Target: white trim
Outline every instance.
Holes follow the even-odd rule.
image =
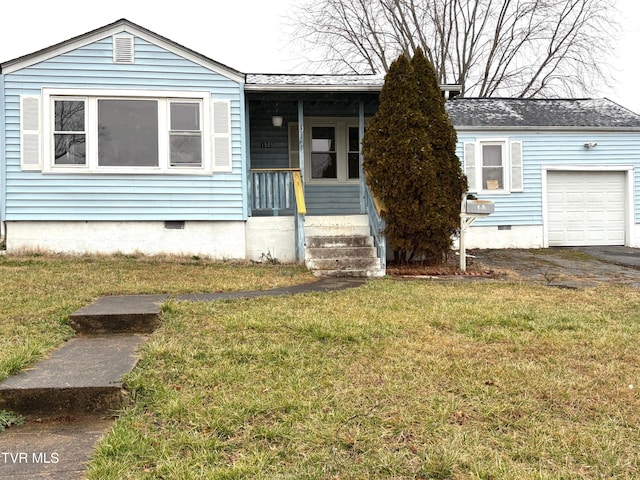
[[[168,90],[147,90],[125,89],[109,89],[77,88],[45,88],[42,89],[43,95],[54,96],[70,96],[107,97],[111,97],[115,98],[122,97],[131,97],[144,98],[151,97],[155,98],[159,97],[166,98],[200,98],[204,99],[210,97],[210,92],[206,91],[192,91],[184,90],[180,91]]]
[[[549,220],[548,213],[548,171],[554,171],[583,172],[620,172],[625,173],[625,211],[625,245],[631,245],[635,235],[635,191],[634,187],[635,169],[634,165],[573,165],[541,165],[541,172],[542,217],[543,231],[543,248],[549,248],[548,224]]]
[[[278,85],[274,84],[263,85],[251,84],[245,84],[245,90],[251,92],[336,92],[368,92],[379,93],[382,88],[382,84],[378,85],[327,85],[287,84]]]
[[[491,195],[506,195],[511,193],[510,188],[510,164],[510,142],[508,137],[487,137],[485,138],[476,139],[476,190],[478,194]],[[502,147],[502,188],[498,189],[486,189],[483,183],[484,166],[483,165],[483,154],[482,149],[483,145],[498,145]]]
[[[118,64],[131,64],[135,63],[135,37],[130,34],[116,34],[112,36],[112,47],[113,51],[112,53],[113,63]]]
[[[322,186],[343,185],[354,185],[359,184],[360,179],[348,179],[348,127],[358,127],[359,123],[358,117],[304,117],[305,139],[304,144],[305,148],[304,157],[305,184]],[[312,179],[311,156],[311,139],[313,127],[335,127],[336,157],[337,179]]]
[[[43,88],[42,119],[43,173],[116,174],[169,174],[212,175],[210,107],[210,92],[146,91],[134,90],[90,89],[53,89]],[[152,99],[158,101],[158,166],[150,167],[121,166],[117,167],[102,167],[98,165],[98,145],[96,132],[98,128],[97,103],[99,99]],[[85,100],[87,106],[85,114],[86,148],[87,163],[83,165],[55,165],[52,153],[53,119],[53,102],[59,98],[81,100]],[[173,100],[190,100],[198,102],[201,106],[200,113],[202,125],[202,165],[198,167],[194,166],[170,166],[168,119],[170,102]]]

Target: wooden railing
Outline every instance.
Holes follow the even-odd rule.
[[[252,169],[250,180],[250,194],[252,211],[257,212],[267,212],[273,215],[279,215],[280,213],[291,214],[294,206],[293,173],[295,169]]]
[[[375,198],[372,194],[365,182],[364,194],[365,200],[365,209],[369,219],[369,223],[380,263],[382,270],[386,270],[386,238],[384,234],[385,223],[382,217],[382,213],[386,208],[383,202]]]
[[[283,169],[252,169],[249,184],[251,209],[254,214],[263,214],[276,216],[283,215],[293,215],[295,226],[295,240],[296,258],[299,263],[304,262],[304,218],[306,214],[306,205],[302,178],[300,169],[290,168]]]

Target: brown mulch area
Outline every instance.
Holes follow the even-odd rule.
[[[386,270],[387,275],[402,277],[413,276],[457,276],[490,277],[495,276],[495,272],[480,264],[475,263],[472,259],[467,259],[467,270],[462,272],[459,268],[459,259],[456,255],[445,263],[436,265],[430,265],[417,262],[413,262],[408,264],[401,264],[392,261],[388,262]]]

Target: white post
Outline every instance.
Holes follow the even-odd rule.
[[[467,194],[466,192],[462,194],[461,209],[460,217],[461,221],[460,226],[459,254],[460,260],[460,271],[466,271],[466,256],[465,237],[466,227],[465,223],[466,209],[466,202]]]

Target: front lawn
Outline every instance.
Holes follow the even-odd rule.
[[[575,291],[522,283],[488,282],[441,283],[382,279],[356,289],[330,293],[207,303],[167,302],[163,324],[143,347],[141,365],[126,378],[135,406],[121,413],[110,434],[101,441],[87,473],[94,479],[160,478],[171,479],[446,479],[633,479],[640,470],[640,405],[637,387],[640,371],[640,291],[614,285]],[[106,294],[174,293],[263,289],[313,280],[305,270],[289,266],[215,263],[195,258],[0,256],[0,379],[24,367],[73,334],[66,324],[66,315]]]
[[[264,289],[310,281],[314,279],[304,269],[287,265],[254,265],[229,262],[214,262],[192,257],[179,258],[175,257],[162,258],[138,256],[101,256],[69,257],[49,255],[15,256],[0,255],[0,380],[28,365],[72,335],[72,331],[67,325],[67,316],[103,295],[150,293],[185,293]]]
[[[210,303],[168,302],[163,325],[143,348],[141,365],[126,378],[136,404],[116,421],[111,433],[101,442],[89,469],[90,479],[160,478],[171,479],[565,479],[636,478],[640,467],[640,403],[636,386],[640,377],[640,291],[614,286],[576,291],[516,283],[440,283],[435,282],[376,280],[361,288],[331,293]]]

